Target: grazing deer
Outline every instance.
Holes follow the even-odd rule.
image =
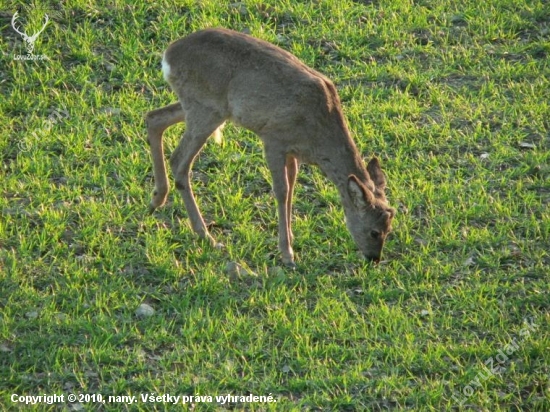
[[[385,195],[386,180],[376,156],[365,166],[347,128],[336,88],[328,78],[307,66],[291,54],[269,43],[244,34],[224,29],[206,29],[192,34],[171,44],[164,53],[162,64],[164,77],[178,97],[179,102],[146,113],[146,123],[154,170],[155,188],[150,206],[151,211],[165,203],[169,187],[164,161],[162,137],[163,131],[177,122],[186,122],[185,134],[170,157],[170,165],[175,177],[175,184],[183,199],[193,230],[201,237],[215,243],[208,231],[195,200],[190,181],[190,171],[195,158],[211,134],[218,137],[224,122],[229,120],[256,133],[263,142],[267,163],[272,175],[273,189],[278,205],[279,250],[286,265],[294,267],[294,255],[291,245],[293,238],[291,230],[291,203],[299,162],[318,165],[322,171],[337,187],[343,205],[348,228],[359,249],[367,259],[378,262],[395,213],[394,209],[388,206]]]

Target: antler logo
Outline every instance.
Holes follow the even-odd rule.
[[[33,53],[35,43],[38,37],[44,30],[48,24],[49,18],[47,14],[45,14],[45,20],[44,24],[40,30],[31,36],[29,36],[24,32],[21,31],[16,27],[15,22],[19,12],[15,12],[12,18],[12,26],[16,32],[20,34],[23,38],[23,39],[26,44],[26,48],[29,55],[32,55]]]

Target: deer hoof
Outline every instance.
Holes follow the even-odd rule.
[[[296,265],[293,258],[294,257],[288,258],[283,257],[282,261],[283,261],[284,266],[288,269],[294,270],[296,269]]]
[[[295,263],[296,262],[291,261],[291,262],[284,263],[285,267],[288,269],[292,270],[292,271],[296,270],[297,266]]]
[[[202,230],[198,232],[197,232],[200,239],[205,242],[208,243],[211,247],[216,248],[218,244],[214,238],[209,234],[207,230]]]

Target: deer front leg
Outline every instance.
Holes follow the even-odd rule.
[[[191,185],[190,173],[193,162],[196,157],[201,150],[209,136],[223,123],[223,119],[213,114],[208,115],[199,110],[200,115],[195,113],[195,111],[188,113],[186,117],[186,130],[176,149],[171,156],[170,163],[175,179],[175,185],[183,199],[192,228],[200,237],[209,241],[214,247],[216,243],[208,231],[195,199]]]
[[[287,173],[286,163],[284,154],[274,153],[270,153],[266,146],[266,156],[269,168],[271,172],[273,181],[273,190],[276,198],[278,214],[279,248],[282,258],[283,263],[290,268],[295,268],[294,257],[294,253],[291,245],[290,222],[290,217],[288,214],[288,209],[290,189]]]

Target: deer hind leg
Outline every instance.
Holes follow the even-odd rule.
[[[276,198],[279,222],[278,221],[279,241],[279,249],[282,256],[282,260],[285,265],[295,268],[294,257],[294,253],[291,246],[290,225],[290,217],[288,214],[288,210],[290,187],[287,171],[286,162],[286,155],[283,153],[270,151],[267,144],[265,150],[267,163],[271,173],[273,182],[273,190]]]
[[[145,117],[147,128],[148,138],[153,164],[155,187],[149,208],[151,212],[165,203],[169,188],[164,159],[164,153],[162,137],[164,130],[176,123],[184,121],[185,115],[180,103],[175,103],[164,107],[148,112]]]
[[[288,155],[286,158],[286,164],[285,164],[288,183],[288,194],[286,200],[287,219],[288,221],[287,229],[290,241],[292,243],[294,239],[293,233],[291,229],[292,217],[292,201],[294,190],[296,180],[299,166],[298,161],[294,156]]]
[[[193,194],[190,178],[190,173],[194,160],[201,150],[209,136],[212,135],[225,120],[224,117],[208,109],[201,107],[194,107],[186,112],[186,130],[176,149],[172,154],[170,159],[170,163],[175,179],[175,185],[182,197],[189,217],[192,228],[201,238],[209,240],[212,245],[215,245],[215,241],[209,234]]]

